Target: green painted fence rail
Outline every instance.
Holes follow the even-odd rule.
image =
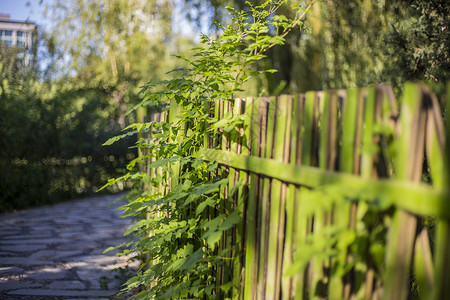
[[[239,209],[244,222],[225,232],[219,243],[222,249],[232,249],[224,264],[215,269],[217,286],[231,280],[234,287],[228,296],[236,299],[450,299],[450,199],[449,164],[450,154],[448,121],[445,129],[443,111],[449,121],[449,111],[443,105],[450,103],[450,85],[447,89],[447,96],[439,101],[430,89],[421,83],[409,83],[404,86],[402,98],[397,102],[391,88],[386,85],[356,89],[311,92],[295,95],[283,95],[278,97],[237,99],[234,103],[228,102],[208,103],[212,115],[220,120],[228,114],[241,115],[244,121],[230,135],[221,130],[205,132],[204,147],[195,155],[206,160],[218,162],[222,167],[222,173],[229,177],[229,185],[219,194],[230,201],[210,211],[211,215]],[[176,121],[177,108],[173,104],[167,113],[150,116],[155,120]],[[179,165],[174,165],[171,186],[178,184]],[[237,186],[239,191],[230,196],[230,191]],[[159,187],[166,190],[171,187]]]
[[[377,180],[364,178],[356,175],[323,170],[313,167],[294,165],[280,162],[270,159],[248,156],[234,153],[229,151],[225,151],[210,149],[201,149],[197,155],[198,157],[202,157],[206,160],[215,161],[221,164],[237,169],[254,173],[282,181],[288,183],[311,188],[326,188],[330,185],[338,184],[347,190],[340,192],[349,198],[357,198],[363,196],[368,199],[380,201],[384,201],[384,205],[393,205],[417,215],[435,217],[450,218],[450,194],[446,191],[434,189],[430,185],[422,183],[417,184],[407,181],[402,181],[394,179],[381,179]],[[404,198],[408,199],[408,201],[401,200]]]

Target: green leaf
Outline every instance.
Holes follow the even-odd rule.
[[[241,216],[240,218],[239,213],[237,210],[235,211],[226,217],[225,221],[223,223],[219,228],[219,230],[226,230],[237,224],[241,222]]]
[[[208,173],[209,172],[212,172],[216,170],[217,170],[218,166],[218,163],[216,162],[212,162],[214,163],[210,163],[207,168]]]
[[[215,243],[216,243],[221,239],[222,235],[222,231],[214,231],[210,233],[206,236],[206,238],[207,244],[212,248],[214,248]]]
[[[118,248],[119,247],[115,247],[111,246],[112,247],[109,247],[103,251],[103,254],[109,252]]]
[[[192,270],[195,266],[198,263],[202,260],[204,252],[200,249],[198,249],[198,250],[191,254],[187,257],[184,263],[180,268],[181,271],[188,270]]]
[[[219,225],[222,221],[226,215],[225,214],[221,214],[211,220],[207,222],[205,223],[207,224],[202,225],[203,228],[208,229],[212,228],[214,229],[219,227]]]
[[[124,138],[135,135],[138,132],[136,131],[131,131],[124,134],[113,137],[109,139],[104,143],[101,145],[106,146],[111,145],[116,142]]]
[[[220,290],[221,288],[225,293],[229,293],[227,292],[233,287],[233,283],[234,282],[231,281],[227,282],[227,283],[220,286]]]
[[[208,198],[200,203],[197,207],[196,211],[196,215],[198,215],[202,213],[207,206],[214,207],[217,201],[214,197],[208,197]]]
[[[147,168],[156,168],[160,167],[165,166],[168,164],[174,164],[174,163],[179,161],[180,159],[180,157],[178,156],[174,156],[174,157],[162,159],[159,159],[154,162],[151,163],[147,165]]]

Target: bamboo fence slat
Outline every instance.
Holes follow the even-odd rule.
[[[450,218],[445,218],[438,221],[436,232],[436,246],[434,263],[435,269],[434,278],[437,279],[434,283],[431,299],[443,299],[448,298],[448,288],[450,285],[450,255],[447,253],[450,253]],[[441,174],[443,175],[436,179],[436,185],[448,192],[450,191],[450,121],[450,82],[447,86],[446,103],[446,112],[445,119],[447,119],[445,139],[446,140],[444,154],[444,167]],[[442,206],[441,209],[445,210],[446,208]]]

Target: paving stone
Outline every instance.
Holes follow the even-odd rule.
[[[91,287],[95,289],[100,289],[105,286],[109,290],[113,289],[114,290],[118,290],[123,283],[119,278],[115,278],[113,272],[109,271],[98,272],[86,271],[77,271],[78,276],[81,280],[89,282]]]
[[[66,251],[46,250],[42,250],[32,254],[30,257],[40,259],[47,259],[45,258],[53,259],[57,259],[57,260],[69,257],[77,257],[82,256],[83,252],[84,251],[79,250],[71,251]]]
[[[117,258],[116,256],[106,255],[90,255],[92,256],[87,256],[79,257],[79,260],[84,263],[86,263],[85,267],[89,268],[92,268],[98,266],[108,266],[113,265],[117,262]],[[84,265],[80,266],[83,267],[83,266]]]
[[[0,257],[0,266],[4,265],[8,266],[9,265],[32,266],[45,265],[49,265],[53,263],[52,261],[45,261],[24,257]]]
[[[5,244],[14,245],[31,244],[35,245],[36,244],[55,244],[67,242],[67,240],[59,238],[52,238],[48,239],[35,239],[15,240],[9,240],[2,242]]]
[[[0,234],[5,235],[17,234],[18,233],[21,231],[19,228],[15,227],[2,226],[2,228],[0,230]]]
[[[67,298],[69,299],[65,299],[68,300],[109,300],[109,298]]]
[[[106,290],[65,290],[43,289],[20,289],[14,291],[8,292],[9,295],[13,295],[36,296],[48,296],[71,297],[78,297],[76,296],[84,297],[82,296],[91,297],[107,297],[115,295],[117,293],[116,291]]]
[[[43,244],[35,245],[31,244],[29,245],[4,245],[0,246],[0,250],[3,251],[22,252],[28,252],[41,250],[47,248],[47,245],[41,245]]]
[[[119,271],[111,271],[116,268],[112,265],[108,266],[102,266],[93,267],[89,264],[86,265],[78,265],[76,269],[76,273],[81,280],[86,281],[90,283],[92,287],[99,289],[104,285],[102,284],[107,284],[109,289],[119,289],[122,283],[118,278],[115,278],[115,275],[119,275]]]
[[[57,268],[44,268],[44,269],[26,272],[23,276],[26,278],[29,278],[37,280],[47,280],[62,279],[66,277],[67,275],[67,271],[63,269]]]
[[[79,250],[86,249],[86,250],[90,249],[94,249],[102,247],[100,245],[96,243],[91,241],[87,242],[81,241],[75,241],[77,242],[70,241],[70,242],[56,246],[56,249],[59,250]]]
[[[0,280],[0,291],[18,289],[30,288],[34,287],[38,287],[39,285],[23,281],[11,280],[5,280],[7,281]]]
[[[79,237],[83,236],[86,232],[86,230],[79,229],[75,230],[74,230],[67,228],[60,228],[55,230],[56,234],[61,237],[65,237],[64,238],[69,235],[73,237]],[[67,236],[64,236],[65,235]]]
[[[30,258],[42,259],[43,258],[51,258],[55,257],[57,251],[53,250],[43,249],[45,250],[42,250],[35,252],[30,255]]]
[[[33,226],[33,228],[44,228],[46,227],[53,222],[53,218],[55,217],[49,216],[34,216],[32,217],[27,217],[26,223],[30,224],[34,224],[38,226],[37,227]]]
[[[66,289],[70,290],[79,289],[86,289],[86,285],[79,281],[53,281],[48,287],[48,288],[53,289]]]
[[[52,235],[44,234],[40,234],[42,235],[35,234],[37,235],[28,235],[12,236],[8,236],[4,237],[4,241],[6,244],[8,240],[13,240],[18,238],[19,236],[21,240],[22,239],[39,239],[52,238]]]
[[[18,267],[0,267],[0,276],[4,276],[5,275],[18,273],[23,272],[23,269]]]
[[[5,238],[6,237],[15,237],[21,234],[21,230],[15,230],[13,231],[8,230],[4,231],[0,231],[0,236]]]
[[[43,234],[47,232],[51,232],[51,231],[56,228],[53,226],[47,225],[49,226],[33,226],[32,230],[36,232],[43,232]]]
[[[80,236],[80,232],[69,232],[65,233],[59,233],[58,236],[64,238],[69,238],[78,237]]]

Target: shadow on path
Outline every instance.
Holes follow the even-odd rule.
[[[113,204],[118,196],[100,196],[32,209],[26,210],[13,214],[0,216],[0,299],[114,299],[122,284],[131,275],[124,258],[116,257],[113,252],[101,254],[107,247],[117,245],[126,241],[123,235],[130,223],[129,219],[119,219],[121,212],[116,210],[120,203]]]

